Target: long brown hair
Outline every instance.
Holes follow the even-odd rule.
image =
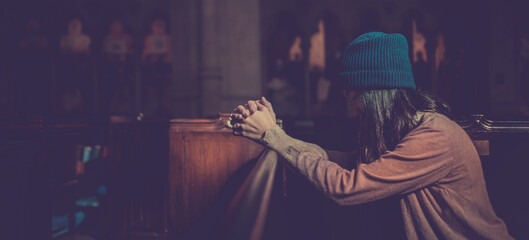
[[[418,121],[414,119],[417,111],[440,113],[450,117],[450,108],[443,100],[431,94],[420,90],[402,89],[377,89],[373,90],[365,90],[360,93],[362,104],[361,128],[358,138],[359,143],[358,147],[362,157],[360,162],[369,163],[375,161],[386,152],[394,150],[397,144],[413,129],[422,123],[422,119]]]

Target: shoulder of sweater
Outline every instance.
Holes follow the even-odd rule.
[[[454,123],[456,125],[458,124],[456,123],[446,116],[442,114],[433,112],[424,112],[424,114],[422,118],[422,123],[416,128],[424,127],[433,128],[437,129],[450,128],[454,127]]]
[[[457,140],[458,139],[464,139],[468,138],[468,136],[461,126],[443,114],[437,113],[427,112],[429,113],[425,113],[421,124],[411,131],[416,133],[414,135],[423,132],[436,132],[440,134],[439,136],[443,136],[447,141],[449,143]]]
[[[409,132],[408,136],[414,136],[418,134],[421,134],[425,132],[436,132],[449,138],[454,134],[459,134],[461,130],[464,132],[459,125],[443,114],[431,112],[423,112],[419,125]]]

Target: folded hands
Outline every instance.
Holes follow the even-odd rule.
[[[244,136],[254,140],[259,140],[263,138],[264,134],[267,130],[276,126],[276,115],[270,102],[264,97],[259,100],[251,100],[244,106],[240,105],[235,108],[230,118],[230,124],[234,134]]]

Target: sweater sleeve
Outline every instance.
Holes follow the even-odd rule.
[[[327,154],[327,158],[323,159],[337,163],[341,167],[347,169],[352,169],[354,165],[355,161],[355,157],[356,153],[354,152],[345,152],[329,150],[323,149],[319,146],[315,144],[306,142],[293,138],[289,137],[282,129],[276,126],[277,129],[273,129],[270,131],[276,131],[283,134],[274,134],[270,133],[268,138],[264,138],[269,142],[275,142],[269,136],[281,135],[288,138],[291,145],[295,145],[301,148],[310,149],[314,151],[323,151]],[[280,141],[275,141],[277,143],[282,141],[278,140]],[[271,146],[271,144],[265,144],[266,145]]]
[[[317,188],[340,205],[354,205],[369,202],[387,197],[392,195],[409,193],[430,185],[448,175],[452,165],[452,155],[449,142],[443,132],[434,128],[430,126],[420,126],[412,131],[405,137],[401,141],[394,150],[386,153],[374,162],[367,164],[359,164],[356,169],[348,170],[329,160],[327,152],[317,145],[300,141],[292,138],[278,127],[267,130],[262,141],[264,145],[276,151],[293,166],[296,170],[307,178]]]

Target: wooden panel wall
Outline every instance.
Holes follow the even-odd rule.
[[[36,119],[0,119],[0,187],[3,193],[0,202],[0,211],[4,220],[0,227],[1,239],[11,239],[15,240],[32,239],[51,239],[50,209],[49,205],[50,199],[49,186],[46,180],[47,174],[44,155],[41,150],[42,146],[42,138],[43,126],[42,119],[34,118]]]
[[[111,119],[109,153],[112,160],[111,168],[112,174],[109,187],[109,196],[111,200],[109,218],[112,225],[111,229],[121,232],[146,232],[158,234],[166,233],[167,228],[166,199],[167,179],[168,141],[167,130],[168,126],[167,121],[159,119],[144,119],[140,121],[127,117],[113,116]]]

